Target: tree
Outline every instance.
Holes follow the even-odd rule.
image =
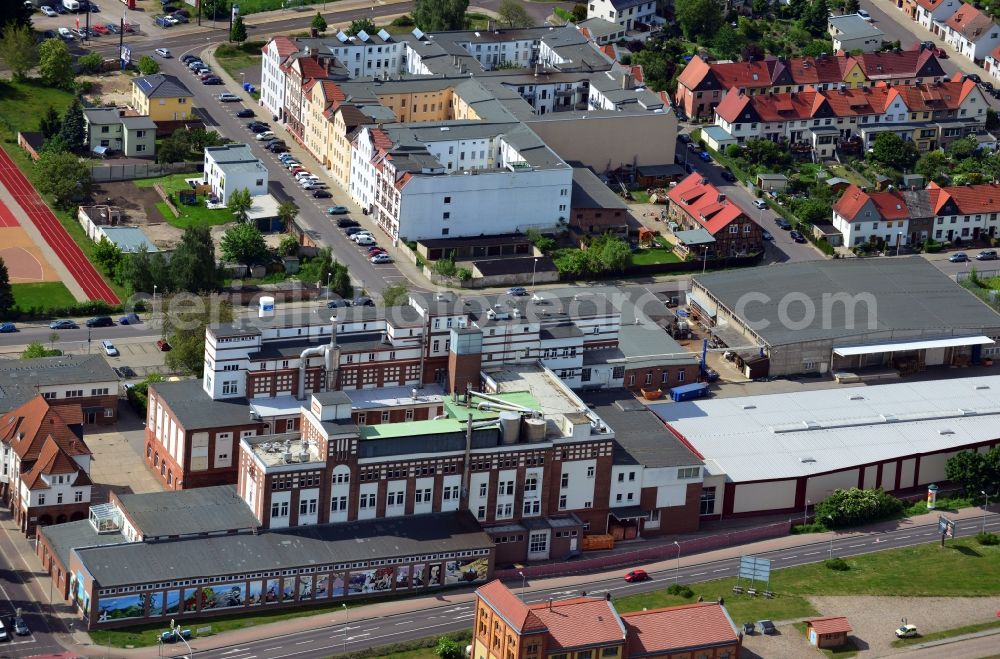
[[[675,18],[687,40],[692,41],[699,39],[707,40],[712,38],[723,22],[723,17],[719,3],[715,0],[675,0]]]
[[[141,418],[145,418],[147,414],[148,396],[148,388],[150,384],[164,381],[163,376],[158,373],[152,373],[129,389],[127,393],[127,398],[129,402],[139,413]]]
[[[77,62],[81,73],[90,74],[100,73],[103,67],[103,62],[104,60],[100,53],[92,52],[78,58]]]
[[[234,215],[238,223],[245,223],[248,219],[248,213],[253,204],[252,198],[248,189],[235,190],[230,196],[227,207]]]
[[[996,447],[986,453],[980,453],[976,451],[962,451],[947,460],[945,474],[947,479],[960,485],[968,496],[980,496],[980,492],[995,493],[1000,489],[1000,448]]]
[[[237,15],[233,21],[230,33],[230,41],[240,44],[247,40],[248,37],[247,30],[241,15]]]
[[[356,35],[363,31],[370,35],[374,34],[378,29],[374,22],[369,18],[366,17],[352,21],[346,31],[347,34],[352,35]]]
[[[228,19],[231,11],[231,0],[201,0],[200,5],[203,17],[213,19]]]
[[[58,113],[53,106],[49,105],[39,122],[39,130],[42,134],[44,139],[48,139],[60,133],[61,125],[61,119]]]
[[[606,235],[593,241],[587,251],[588,256],[592,258],[591,269],[592,273],[611,272],[622,272],[631,263],[631,251],[628,244],[623,240],[610,235]]]
[[[294,202],[290,200],[285,200],[280,203],[277,210],[277,215],[284,225],[287,231],[289,230],[298,214],[298,208]]]
[[[27,345],[25,350],[21,354],[21,359],[33,359],[56,356],[59,356],[63,354],[60,349],[46,348],[42,342],[38,341],[33,341]]]
[[[382,292],[383,302],[385,307],[402,306],[408,302],[408,287],[402,283],[387,286]]]
[[[975,138],[970,135],[952,142],[946,147],[945,151],[948,157],[955,161],[970,158],[973,156],[978,148],[978,144]]]
[[[48,86],[67,89],[72,86],[74,76],[72,68],[72,57],[66,44],[60,39],[47,39],[41,43],[38,49],[39,57],[39,70],[42,81]]]
[[[745,44],[745,39],[739,32],[728,24],[724,24],[718,30],[712,40],[711,45],[713,51],[720,57],[724,59],[734,59],[739,56]]]
[[[845,14],[852,14],[856,13],[860,8],[860,4],[859,0],[844,0],[843,9]]]
[[[159,73],[160,67],[157,61],[152,56],[144,55],[138,60],[138,70],[143,76]]]
[[[533,21],[524,6],[516,0],[501,0],[497,13],[497,17],[500,24],[510,28],[526,28],[533,26]]]
[[[855,487],[846,490],[842,489],[835,489],[829,497],[815,505],[815,518],[831,528],[840,528],[858,525],[887,518],[897,514],[903,509],[902,501],[887,494],[881,489],[860,489]]]
[[[164,314],[163,327],[163,336],[170,343],[171,349],[165,356],[166,365],[173,371],[183,372],[200,377],[203,373],[204,361],[205,329],[211,324],[230,322],[234,319],[231,305],[214,297],[191,298],[174,296],[164,307],[168,311]]]
[[[829,14],[829,8],[826,0],[812,0],[802,13],[801,19],[802,27],[814,35],[820,35],[826,33]]]
[[[434,32],[465,29],[465,14],[469,4],[469,0],[415,0],[412,13],[416,25],[425,32]]]
[[[152,261],[149,253],[144,244],[138,251],[124,255],[120,261],[116,270],[115,281],[120,285],[126,288],[129,294],[140,293],[152,293],[154,282],[151,267]]]
[[[114,275],[123,259],[123,252],[116,244],[108,240],[106,237],[102,236],[100,240],[95,245],[93,258],[97,265],[103,270],[106,275],[110,276]]]
[[[878,135],[873,143],[872,150],[869,156],[873,161],[890,168],[898,170],[903,170],[911,168],[917,160],[919,155],[912,141],[905,141],[894,133],[885,132]]]
[[[10,282],[8,270],[3,259],[0,257],[0,318],[7,318],[16,305],[16,303]]]
[[[310,26],[319,32],[325,32],[328,26],[326,21],[318,10],[316,14],[313,18]]]
[[[987,108],[985,128],[988,130],[994,130],[1000,126],[1000,119],[997,112],[991,108]]]
[[[225,232],[220,242],[220,247],[222,255],[226,260],[246,265],[248,271],[252,266],[263,262],[267,257],[268,249],[262,233],[251,223],[241,223],[232,227]]]
[[[347,267],[335,262],[333,272],[333,276],[330,282],[330,289],[336,294],[345,299],[351,299],[354,297],[353,286],[351,285],[349,273]]]
[[[179,136],[182,131],[177,131],[172,135],[164,138],[157,150],[156,155],[156,161],[159,163],[171,163],[184,161],[187,157],[189,153],[189,149],[187,145]]]
[[[795,206],[794,210],[798,217],[801,221],[810,224],[814,224],[830,220],[831,204],[819,199],[813,198],[808,198],[798,202]]]
[[[280,240],[278,249],[278,253],[283,256],[293,256],[297,254],[300,246],[299,240],[297,236],[291,233],[287,233]]]
[[[576,3],[572,9],[573,21],[577,23],[581,22],[587,19],[587,5],[582,3]]]
[[[453,639],[446,636],[439,637],[434,653],[441,659],[463,659],[464,655],[464,650],[460,644]]]
[[[219,272],[216,262],[214,244],[207,226],[192,226],[185,229],[180,242],[169,261],[170,280],[174,291],[199,292],[217,290],[220,281]]]
[[[926,182],[936,181],[940,184],[947,180],[948,164],[948,159],[941,151],[937,150],[927,152],[920,156],[914,167],[915,172],[923,176]]]
[[[24,79],[28,71],[38,64],[38,49],[34,35],[30,27],[26,24],[8,23],[3,28],[0,38],[0,57],[11,71],[14,80],[19,81]]]
[[[92,190],[93,182],[90,169],[88,165],[80,161],[78,157],[70,153],[62,152],[54,152],[45,150],[41,154],[35,165],[38,176],[36,185],[41,192],[52,195],[58,207],[64,209],[72,207],[73,203],[89,196]]]
[[[85,137],[86,126],[83,113],[83,109],[80,97],[76,95],[63,116],[60,127],[59,136],[66,150],[76,153],[83,153],[86,143]]]
[[[646,47],[639,52],[633,52],[632,63],[643,66],[644,77],[648,85],[656,91],[672,91],[671,87],[675,87],[675,77],[678,72],[677,63],[686,50],[680,41],[676,39],[668,39],[650,38],[646,43]]]

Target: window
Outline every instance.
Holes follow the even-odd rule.
[[[415,503],[431,503],[432,499],[431,497],[432,493],[431,488],[427,488],[423,489],[417,489],[415,492]]]
[[[477,519],[480,520],[484,520],[486,517],[486,507],[484,506],[479,506],[477,512]]]
[[[455,485],[456,486],[447,486],[443,488],[443,500],[447,501],[450,500],[459,500],[459,486]]]
[[[705,487],[702,491],[700,499],[700,515],[710,515],[715,513],[715,505],[716,487]]]
[[[388,492],[387,497],[387,506],[400,506],[404,505],[405,501],[405,494],[403,490],[393,491]]]
[[[229,380],[223,382],[222,391],[222,395],[234,395],[238,393],[238,385],[237,380]]]
[[[548,535],[547,531],[542,533],[532,533],[529,537],[529,553],[540,553],[547,552],[548,548]]]
[[[536,515],[540,514],[540,500],[536,499],[531,500],[525,500],[523,507],[523,515],[527,516],[530,515]]]
[[[565,510],[567,506],[567,496],[565,495],[560,495],[559,500],[559,504],[558,506],[560,510]]]
[[[595,472],[595,467],[593,466],[588,466],[587,471],[587,478],[594,478]]]
[[[374,508],[376,507],[376,496],[374,492],[369,494],[362,494],[360,497],[360,502],[359,506],[361,509]]]
[[[645,375],[645,384],[649,386],[652,382],[653,376],[652,371],[648,371]]]
[[[487,492],[488,484],[486,483],[481,483],[479,489],[479,496],[481,497],[485,497],[487,496]]]
[[[45,505],[46,501],[46,497],[45,494],[39,494],[38,497],[38,505]]]
[[[681,370],[680,369],[677,373],[677,378],[678,382],[683,382],[685,379],[685,371]]]
[[[341,496],[339,497],[333,497],[331,501],[331,512],[346,511],[348,503],[348,496]]]
[[[525,478],[524,487],[524,492],[533,492],[537,491],[538,483],[537,476],[533,475],[529,475]]]
[[[612,379],[620,379],[624,377],[624,367],[618,366],[613,368],[612,373]]]
[[[563,489],[568,488],[569,484],[569,477],[568,473],[563,473],[561,476],[561,488]]]
[[[677,478],[680,480],[700,478],[701,472],[700,467],[688,467],[678,469],[678,474]]]
[[[83,501],[83,492],[82,490],[78,490],[74,492],[74,502],[78,503]]]
[[[271,512],[271,517],[287,517],[289,513],[289,504],[286,500],[281,502],[276,502],[272,503]]]
[[[500,481],[498,485],[498,496],[512,496],[514,493],[514,481],[512,480],[510,481]]]
[[[63,494],[64,493],[61,492],[57,493],[57,499],[56,503],[59,504],[63,503]],[[61,476],[60,478],[60,483],[61,481]]]

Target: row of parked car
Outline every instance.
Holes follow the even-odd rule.
[[[77,3],[78,7],[74,12],[70,11],[61,0],[52,0],[51,5],[43,5],[38,8],[41,13],[49,17],[53,17],[70,13],[85,13],[89,12],[94,13],[99,13],[100,9],[98,5],[88,0],[81,0]]]
[[[222,79],[211,70],[199,57],[192,55],[184,55],[181,60],[189,70],[194,75],[205,85],[223,85]]]

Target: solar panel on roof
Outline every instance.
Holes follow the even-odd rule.
[[[378,35],[382,40],[387,42],[391,40],[391,36],[384,28],[379,30]]]
[[[360,30],[356,35],[361,41],[366,42],[370,39],[370,35],[368,35],[366,31],[362,30]]]
[[[418,28],[414,28],[414,29],[411,33],[415,38],[419,40],[423,39],[424,35],[424,33]]]
[[[336,38],[342,43],[346,43],[348,40],[348,35],[347,35],[341,30],[336,34]]]

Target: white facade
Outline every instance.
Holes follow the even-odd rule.
[[[261,161],[254,156],[246,144],[235,144],[218,147],[209,147],[205,149],[204,162],[204,179],[223,204],[228,204],[230,196],[238,190],[247,189],[252,197],[267,194],[268,184],[268,171]]]
[[[870,22],[855,14],[838,16],[830,16],[828,20],[828,32],[832,38],[834,52],[841,50],[848,52],[858,49],[864,52],[875,52],[881,49],[885,39],[885,34]]]
[[[282,57],[278,46],[273,39],[264,47],[261,67],[260,102],[273,116],[281,116],[284,105],[285,84],[284,73],[281,69]]]
[[[984,60],[1000,43],[1000,28],[995,24],[991,22],[989,29],[973,38],[969,38],[945,24],[942,24],[944,28],[943,33],[945,42],[966,58],[974,62]]]
[[[591,0],[587,6],[588,10],[587,18],[601,18],[613,23],[617,23],[627,30],[633,30],[636,23],[652,24],[656,16],[656,2],[646,2],[628,3],[624,7],[622,2],[617,3],[621,8],[617,8],[612,0]]]
[[[503,64],[517,64],[523,68],[529,67],[533,64],[535,51],[539,46],[539,40],[533,39],[513,39],[509,41],[497,41],[484,38],[481,43],[478,37],[475,41],[457,42],[461,46],[479,62],[485,70],[492,70]]]
[[[352,143],[349,191],[351,198],[364,209],[371,209],[374,204],[374,191],[377,175],[373,161],[376,151],[370,127],[363,127]]]
[[[958,9],[961,4],[960,0],[945,0],[932,10],[928,10],[918,4],[916,16],[916,21],[926,29],[932,32],[936,35],[941,33],[940,27],[934,24],[936,21],[942,23],[952,16]]]
[[[341,45],[330,45],[325,49],[334,55],[347,69],[351,78],[367,77],[380,78],[398,74],[406,47],[404,43],[384,39],[376,35],[369,35],[363,31],[355,36],[349,36],[340,31],[336,36]]]

